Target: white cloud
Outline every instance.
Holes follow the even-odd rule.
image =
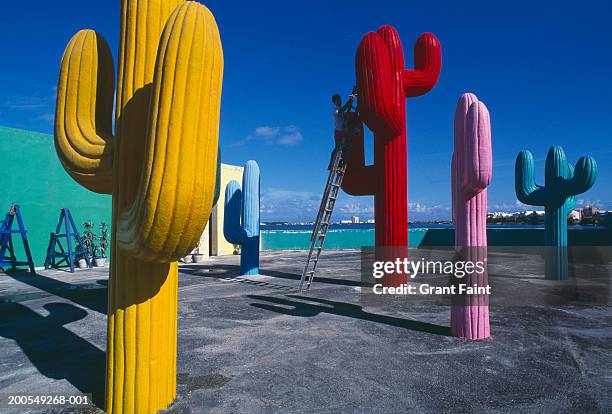
[[[448,206],[438,204],[434,205],[429,205],[419,202],[409,202],[408,205],[409,214],[412,213],[426,215],[436,215],[436,217],[443,215],[450,212],[451,208]]]
[[[322,194],[317,192],[297,191],[273,188],[263,191],[261,199],[261,212],[264,220],[285,221],[313,221],[316,217],[321,201]],[[363,221],[374,217],[374,202],[373,197],[352,197],[342,193],[336,204],[333,215],[333,221],[347,219],[353,216],[360,216]],[[410,220],[450,219],[450,207],[441,204],[429,205],[419,202],[412,202],[408,204]]]
[[[299,128],[293,125],[287,126],[257,126],[254,131],[246,137],[244,139],[234,142],[233,146],[239,146],[247,144],[248,142],[255,141],[261,142],[267,145],[276,145],[289,146],[298,144],[303,140],[303,136]]]
[[[532,206],[527,206],[529,205],[524,204],[517,199],[516,199],[514,203],[515,204],[503,202],[501,203],[489,204],[488,209],[489,211],[506,212],[514,212],[524,210],[533,210]]]
[[[280,131],[280,127],[262,126],[260,126],[255,128],[255,130],[254,135],[258,137],[265,138],[274,138],[278,135]]]
[[[264,218],[271,218],[275,220],[295,220],[293,219],[305,220],[312,216],[309,220],[314,220],[315,216],[318,211],[321,199],[321,195],[310,192],[285,190],[285,189],[270,188],[263,191],[261,197],[261,212]]]
[[[577,199],[576,204],[578,208],[584,208],[582,207],[592,206],[601,209],[607,209],[612,208],[612,203],[603,201],[601,200],[581,199]]]
[[[303,136],[297,127],[293,126],[285,127],[281,132],[280,136],[276,142],[280,145],[295,145],[303,140]]]

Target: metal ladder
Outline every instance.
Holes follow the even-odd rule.
[[[346,170],[346,162],[343,155],[345,148],[344,143],[344,138],[336,147],[335,152],[326,186],[311,238],[311,245],[308,256],[307,261],[302,274],[299,287],[299,292],[303,291],[304,285],[306,282],[306,290],[309,290],[313,280],[324,243],[331,221],[331,217]]]
[[[346,155],[350,149],[345,144],[346,132],[335,148],[335,154],[331,163],[329,175],[311,238],[311,245],[305,267],[301,276],[298,292],[302,292],[305,284],[308,292],[313,281],[318,263],[331,222],[331,218],[342,182],[347,169]],[[348,121],[344,114],[351,113],[354,115],[354,121],[359,119],[357,109],[354,104],[358,94],[357,88],[354,87],[345,105],[340,109],[340,113],[343,117],[344,131],[350,131],[357,126]]]
[[[62,208],[55,232],[51,233],[45,263],[45,269],[58,268],[60,264],[67,264],[70,268],[70,272],[74,273],[75,269],[74,267],[75,259],[81,257],[85,259],[88,268],[93,268],[92,259],[89,255],[68,208]],[[66,250],[61,242],[61,238],[66,238]],[[72,243],[76,243],[75,247]],[[59,251],[55,250],[59,247]],[[61,232],[63,228],[64,233]]]
[[[13,204],[6,215],[4,221],[0,222],[0,270],[4,271],[8,264],[14,269],[19,266],[28,266],[31,273],[36,275],[36,273],[27,237],[27,233],[20,210],[19,205]],[[12,237],[13,234],[19,234],[22,239],[25,252],[27,257],[27,261],[18,261],[15,255]],[[16,217],[18,230],[13,230],[13,226]],[[9,256],[5,257],[8,250]]]

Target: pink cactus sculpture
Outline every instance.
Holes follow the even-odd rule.
[[[459,260],[485,263],[484,272],[467,275],[458,283],[464,283],[470,286],[477,285],[482,288],[488,285],[488,276],[486,268],[487,246],[486,221],[487,215],[487,190],[492,174],[492,158],[490,117],[486,106],[473,94],[467,93],[462,95],[457,104],[454,121],[454,151],[452,161],[452,194],[453,216],[455,227],[455,246]],[[451,309],[451,332],[456,336],[474,340],[490,337],[488,295],[471,295],[454,300]]]

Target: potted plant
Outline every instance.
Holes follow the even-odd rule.
[[[84,230],[81,237],[82,242],[85,249],[82,255],[78,257],[77,262],[79,268],[87,268],[87,261],[84,255],[86,255],[90,258],[94,257],[95,245],[95,241],[96,237],[93,231],[93,222],[88,221],[81,224]]]
[[[100,235],[98,238],[99,244],[96,246],[94,260],[96,266],[100,267],[104,267],[106,264],[106,254],[108,246],[108,225],[103,221],[100,225]]]
[[[192,257],[194,263],[201,263],[205,261],[206,256],[200,252],[200,242],[199,240],[193,252]]]

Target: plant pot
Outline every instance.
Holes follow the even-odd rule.
[[[79,268],[83,269],[88,268],[87,261],[83,258],[79,258],[77,262]]]
[[[192,255],[188,255],[184,257],[183,262],[189,264],[187,263],[192,263],[193,261]]]
[[[104,257],[99,257],[101,258],[96,258],[94,259],[94,263],[96,267],[105,267],[106,263],[106,258]]]
[[[193,254],[192,256],[194,264],[195,263],[201,263],[205,261],[206,257],[204,254]]]

